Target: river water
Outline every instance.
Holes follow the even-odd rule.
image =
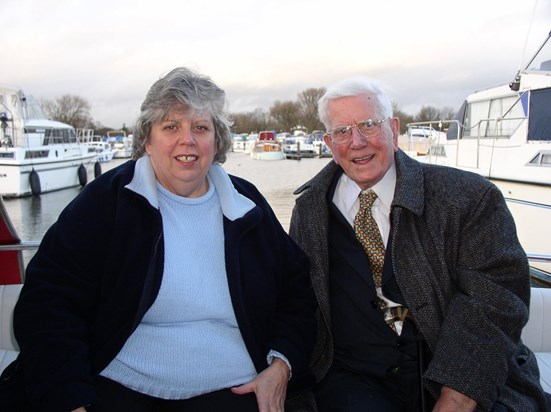
[[[248,180],[257,186],[269,202],[285,230],[288,230],[294,201],[293,191],[313,176],[333,159],[327,158],[306,158],[299,160],[281,160],[267,161],[252,159],[249,154],[241,152],[230,152],[223,166],[228,172]],[[47,193],[37,196],[14,199],[4,199],[5,206],[15,228],[20,237],[24,241],[40,241],[48,228],[56,221],[59,214],[62,210],[79,192],[80,188],[76,187],[55,192]],[[126,159],[115,159],[102,165],[103,172],[115,167],[126,161]],[[27,263],[34,252],[24,251],[24,259]],[[93,178],[90,173],[89,182]]]

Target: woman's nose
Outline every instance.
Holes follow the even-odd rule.
[[[179,142],[183,144],[193,144],[196,142],[195,141],[192,130],[187,128],[182,128],[179,137]]]

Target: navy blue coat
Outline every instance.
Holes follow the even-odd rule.
[[[129,161],[92,181],[64,210],[46,234],[37,253],[28,265],[25,284],[15,311],[15,334],[21,349],[20,357],[28,399],[42,410],[69,410],[97,401],[92,378],[104,369],[117,354],[156,298],[163,274],[164,247],[161,214],[141,196],[125,187],[133,178],[135,162]],[[267,367],[266,356],[270,349],[284,353],[294,370],[290,388],[308,381],[307,366],[315,340],[314,298],[309,285],[309,262],[305,255],[284,231],[265,199],[251,183],[237,177],[229,176],[236,189],[257,205],[243,217],[232,221],[224,217],[226,267],[231,298],[236,317],[248,351],[258,373]]]

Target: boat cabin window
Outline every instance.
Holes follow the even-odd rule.
[[[528,129],[528,141],[551,141],[551,88],[544,89],[532,90],[530,96],[529,124]]]
[[[49,151],[47,150],[29,150],[25,152],[25,159],[38,158],[47,158],[49,154]]]
[[[549,151],[541,151],[531,160],[529,164],[535,166],[551,167],[551,150]]]
[[[73,143],[77,141],[75,131],[72,129],[46,129],[44,136],[44,145],[60,143]]]
[[[517,129],[526,117],[521,100],[516,95],[508,96],[476,102],[468,103],[466,111],[463,138],[509,138]]]

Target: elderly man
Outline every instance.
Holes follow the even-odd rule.
[[[318,304],[318,340],[312,363],[317,380],[315,394],[319,411],[418,411],[422,403],[436,411],[528,411],[545,410],[545,400],[534,355],[520,340],[521,331],[527,320],[530,289],[527,258],[518,241],[514,221],[499,190],[483,177],[456,169],[419,163],[398,149],[399,119],[394,117],[389,99],[376,81],[355,77],[330,87],[319,103],[319,115],[327,130],[325,141],[333,153],[334,160],[299,190],[290,228],[291,235],[309,256],[312,263],[311,277]]]

